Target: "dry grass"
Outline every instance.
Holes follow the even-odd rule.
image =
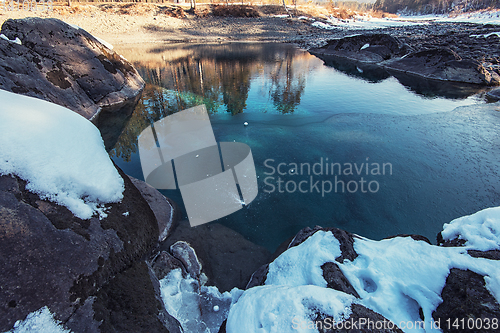
[[[185,18],[189,16],[202,18],[210,16],[219,17],[255,17],[273,15],[283,15],[289,13],[280,5],[254,5],[218,4],[204,4],[196,6],[196,10],[189,10],[186,4],[181,5],[173,4],[128,2],[130,3],[109,2],[105,3],[99,2],[91,2],[87,3],[77,2],[72,2],[72,6],[68,6],[66,2],[58,2],[54,4],[54,13],[64,16],[76,15],[85,16],[90,16],[100,12],[117,15],[140,16],[164,16],[178,18]],[[295,16],[305,16],[318,19],[323,19],[331,16],[345,20],[354,18],[357,14],[366,14],[378,18],[390,18],[397,17],[397,15],[371,10],[365,13],[354,10],[345,6],[335,7],[332,4],[324,5],[303,4],[295,6],[288,6],[289,12]]]
[[[372,10],[368,11],[368,13],[371,17],[378,18],[397,18],[398,16],[398,15],[381,11],[379,10]]]
[[[357,15],[358,15],[358,12],[352,10],[347,8],[343,8],[330,6],[327,8],[330,14],[331,15],[339,19],[347,20],[345,19],[351,19]]]
[[[328,10],[325,6],[313,5],[298,5],[297,8],[299,12],[298,15],[311,17],[315,18],[320,17],[326,17],[330,14]]]

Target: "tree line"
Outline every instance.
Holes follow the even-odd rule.
[[[454,12],[465,12],[490,8],[500,8],[500,0],[377,0],[373,5],[373,9],[390,13],[405,14],[442,14]]]

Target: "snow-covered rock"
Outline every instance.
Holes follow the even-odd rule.
[[[166,332],[167,315],[158,307],[159,288],[155,292],[153,275],[142,258],[149,254],[158,241],[159,231],[155,216],[139,191],[125,174],[114,167],[106,152],[98,131],[91,122],[72,111],[49,102],[0,90],[0,252],[0,304],[0,333],[9,330],[20,320],[16,329],[23,333],[23,327],[43,326],[51,332],[51,319],[44,307],[59,321],[74,332],[124,331],[124,326],[135,332]]]
[[[444,332],[448,332],[446,319],[469,318],[491,322],[500,315],[500,261],[495,257],[482,257],[476,253],[472,256],[468,251],[485,249],[500,248],[500,241],[492,236],[500,223],[500,211],[496,208],[477,213],[445,225],[444,236],[471,235],[467,247],[442,247],[430,244],[427,239],[412,235],[403,235],[379,241],[374,241],[334,229],[315,228],[302,230],[291,243],[288,249],[269,265],[261,284],[246,290],[230,310],[224,332],[238,332],[243,322],[248,331],[277,332],[296,332],[298,323],[304,323],[302,332],[315,332],[319,331],[306,326],[317,327],[328,318],[339,323],[348,323],[355,318],[394,323],[393,332],[399,331],[398,327],[405,332],[438,332],[435,325],[440,325]],[[370,331],[366,325],[364,332],[384,332],[380,328]],[[356,314],[360,311],[366,313],[364,317]],[[370,317],[367,312],[374,313]]]

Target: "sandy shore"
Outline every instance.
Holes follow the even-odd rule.
[[[55,6],[54,10],[49,12],[17,10],[11,11],[0,10],[0,23],[9,18],[15,19],[36,16],[46,18],[56,18],[83,28],[92,34],[113,44],[130,44],[146,42],[200,42],[237,41],[291,41],[305,35],[311,36],[323,32],[308,23],[297,19],[286,19],[274,17],[268,15],[256,18],[209,17],[200,17],[187,13],[184,18],[172,17],[172,13],[166,10],[162,14],[162,7],[151,4],[144,4],[132,5],[128,8],[124,9],[116,5],[111,6],[101,5],[86,5],[74,4],[71,8],[64,6]]]

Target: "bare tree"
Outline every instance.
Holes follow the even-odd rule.
[[[285,0],[282,0],[284,8],[289,16],[292,17],[291,11],[290,13],[288,9],[289,8],[287,8]]]

